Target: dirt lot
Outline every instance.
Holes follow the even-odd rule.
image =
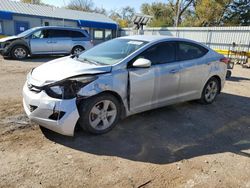
[[[22,99],[21,92],[27,74],[30,69],[48,60],[44,58],[36,58],[23,62],[0,59],[0,187],[134,187],[250,187],[250,69],[244,69],[239,66],[235,67],[232,78],[228,81],[222,93],[213,105],[201,105],[194,102],[189,102],[158,109],[132,116],[124,120],[110,133],[100,136],[89,135],[80,130],[76,132],[75,137],[65,137],[49,131],[41,131],[39,126],[29,122],[24,114],[21,103]]]

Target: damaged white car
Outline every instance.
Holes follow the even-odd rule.
[[[95,134],[100,134],[105,133],[112,129],[117,123],[120,118],[144,111],[179,102],[197,99],[206,104],[212,103],[220,92],[225,82],[227,66],[227,60],[221,55],[207,47],[199,43],[185,39],[165,37],[161,36],[129,36],[110,40],[82,53],[78,56],[71,56],[60,58],[44,64],[34,69],[28,74],[26,82],[23,89],[23,102],[25,111],[30,119],[40,125],[59,133],[72,136],[74,132],[76,125],[80,125],[85,130]]]

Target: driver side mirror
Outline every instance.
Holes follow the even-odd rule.
[[[149,68],[151,65],[151,61],[147,59],[141,58],[137,59],[133,64],[132,63],[133,67],[140,68]]]

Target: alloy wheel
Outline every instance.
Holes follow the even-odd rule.
[[[21,59],[25,58],[27,55],[27,53],[25,49],[21,47],[19,47],[14,50],[14,54],[16,58]]]
[[[216,81],[213,80],[211,81],[207,84],[207,86],[205,90],[205,98],[207,102],[212,102],[215,98],[218,92],[218,85]]]
[[[79,54],[83,51],[83,49],[79,47],[76,47],[73,52],[73,53],[78,55]]]
[[[115,104],[110,100],[102,100],[94,105],[91,110],[89,114],[89,122],[92,128],[96,129],[97,130],[103,130],[108,128],[112,125],[116,118],[117,114],[117,109]]]

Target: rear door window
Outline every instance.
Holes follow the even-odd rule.
[[[208,51],[207,49],[197,44],[192,43],[188,42],[178,42],[177,54],[177,60],[180,61],[189,60],[199,58],[205,55]]]

